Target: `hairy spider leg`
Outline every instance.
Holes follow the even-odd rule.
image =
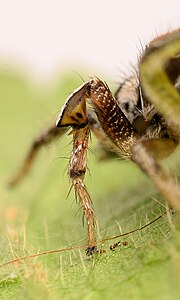
[[[124,154],[124,156],[130,156],[133,141],[137,139],[137,135],[130,123],[117,104],[107,85],[97,78],[93,78],[90,82],[85,83],[79,88],[73,92],[67,100],[61,111],[57,121],[57,126],[72,126],[73,142],[73,148],[70,160],[69,169],[69,174],[76,193],[83,209],[84,214],[86,218],[88,233],[88,247],[86,253],[90,255],[97,251],[97,244],[95,234],[95,221],[94,212],[91,204],[91,200],[83,181],[86,170],[86,152],[88,143],[89,131],[89,122],[86,109],[86,101],[88,97],[93,105],[101,126],[105,133],[111,141],[114,149],[119,153]]]
[[[139,137],[135,131],[133,127],[129,122],[117,104],[115,100],[107,86],[101,81],[97,79],[93,79],[91,82],[90,87],[91,94],[90,98],[95,108],[96,113],[100,123],[104,131],[111,140],[119,149],[119,154],[135,162],[151,179],[168,201],[171,206],[180,211],[180,190],[176,183],[170,175],[165,171],[163,169],[157,161],[155,157],[151,152],[149,148],[149,144],[146,143],[147,139],[146,137]]]
[[[71,179],[75,192],[76,197],[78,198],[82,208],[84,216],[86,219],[88,235],[88,242],[87,240],[88,247],[86,250],[87,255],[91,255],[97,251],[97,244],[95,232],[95,217],[91,199],[86,187],[83,181],[86,171],[87,166],[86,155],[90,130],[88,125],[87,125],[81,129],[73,130],[73,147],[69,164],[69,175]]]
[[[72,93],[68,98],[65,104],[62,108],[57,121],[57,126],[62,127],[71,126],[73,130],[69,133],[73,135],[73,147],[69,163],[69,167],[68,174],[72,182],[72,186],[74,187],[76,198],[78,198],[80,203],[83,210],[84,217],[86,218],[88,238],[87,244],[88,246],[86,250],[87,255],[91,255],[97,251],[97,246],[95,224],[95,217],[91,199],[83,180],[86,172],[87,166],[87,161],[86,161],[88,142],[90,133],[89,124],[86,111],[86,99],[88,96],[88,83],[85,83]]]

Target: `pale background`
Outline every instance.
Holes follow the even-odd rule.
[[[0,0],[0,63],[5,65],[6,69],[13,65],[20,66],[24,68],[39,80],[43,78],[48,79],[58,72],[64,71],[67,68],[78,71],[79,65],[85,69],[97,70],[97,74],[103,73],[112,78],[118,74],[119,70],[128,66],[129,62],[135,62],[141,45],[140,40],[144,46],[153,36],[179,26],[180,24],[180,0],[133,0],[126,0],[122,1],[112,0],[108,1],[102,0],[77,0],[73,1],[47,0]]]

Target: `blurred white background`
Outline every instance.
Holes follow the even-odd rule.
[[[70,68],[78,71],[79,66],[106,74],[110,77],[112,77],[118,74],[118,69],[125,68],[131,62],[135,62],[140,48],[140,41],[145,44],[156,35],[177,27],[180,25],[180,0],[113,0],[108,1],[102,0],[77,0],[73,1],[67,0],[63,1],[59,0],[0,0],[0,62],[7,66],[13,62],[19,63],[34,74],[38,78],[48,78],[66,68]]]

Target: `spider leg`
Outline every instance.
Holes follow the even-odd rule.
[[[90,83],[89,93],[89,97],[93,105],[96,114],[104,133],[104,136],[108,137],[109,141],[109,145],[111,145],[111,149],[119,155],[123,157],[131,159],[132,147],[136,141],[140,136],[135,132],[134,128],[126,117],[123,112],[120,108],[108,87],[104,82],[97,78],[93,78]],[[107,140],[104,140],[104,145],[106,145]]]
[[[91,255],[97,251],[97,244],[95,230],[95,217],[91,199],[86,187],[83,181],[86,171],[87,166],[86,157],[89,137],[90,133],[89,122],[87,115],[86,106],[86,99],[88,96],[88,91],[89,83],[85,83],[72,93],[68,98],[65,104],[62,108],[57,121],[57,126],[62,127],[71,126],[73,130],[69,133],[73,135],[73,147],[70,159],[69,166],[69,175],[73,185],[75,192],[76,197],[78,198],[83,210],[83,213],[86,219],[88,235],[86,254]]]
[[[180,28],[171,33],[165,35],[152,41],[141,59],[139,67],[140,71],[140,81],[144,95],[151,102],[155,105],[159,113],[161,113],[173,135],[179,139],[180,133],[180,65]]]
[[[87,113],[88,113],[88,117],[90,129],[92,131],[98,142],[96,144],[93,150],[93,153],[95,153],[97,157],[98,160],[104,160],[108,159],[117,158],[118,156],[116,152],[116,149],[114,145],[107,135],[103,130],[94,111],[90,110],[88,110]]]
[[[81,129],[74,130],[73,135],[73,149],[71,155],[69,166],[69,175],[71,179],[75,192],[76,197],[78,198],[83,210],[83,213],[86,219],[88,235],[88,247],[86,250],[87,255],[91,255],[97,251],[97,245],[95,233],[95,220],[94,211],[92,207],[92,202],[89,194],[85,185],[83,181],[85,174],[87,166],[86,157],[87,148],[88,144],[88,140],[90,132],[89,125],[87,125]]]
[[[22,165],[17,173],[11,178],[9,182],[9,186],[12,187],[16,186],[28,173],[30,170],[34,160],[42,147],[51,143],[52,141],[61,136],[65,133],[66,129],[64,128],[58,128],[55,126],[51,126],[51,127],[47,129],[44,133],[37,137],[31,145],[26,157],[25,158]]]
[[[148,149],[145,142],[136,132],[123,113],[117,104],[110,91],[106,85],[99,80],[95,79],[91,84],[91,94],[90,98],[92,102],[98,117],[100,123],[104,131],[109,137],[114,144],[118,149],[120,155],[123,155],[136,163],[153,181],[160,191],[165,197],[169,202],[170,205],[179,211],[180,211],[180,189],[169,174],[164,171],[157,161],[155,157]]]
[[[69,165],[69,174],[76,194],[81,204],[86,219],[88,232],[88,243],[87,254],[93,254],[93,252],[97,251],[97,244],[95,234],[95,218],[93,209],[91,204],[91,200],[83,181],[86,170],[86,151],[88,143],[89,131],[90,127],[98,137],[101,136],[101,140],[106,147],[112,149],[119,155],[122,155],[131,159],[132,147],[139,136],[134,132],[134,129],[119,107],[116,101],[112,95],[107,85],[98,78],[94,78],[88,82],[85,83],[72,93],[67,100],[60,113],[57,122],[57,126],[60,127],[71,126],[73,129],[71,133],[73,134],[73,148]],[[92,115],[87,115],[86,102],[87,97],[91,100],[94,108],[95,114],[98,119],[99,123],[95,122],[93,123]]]
[[[132,156],[132,160],[150,177],[161,193],[169,203],[170,206],[174,208],[178,211],[180,211],[180,189],[176,182],[173,180],[172,176],[165,171],[158,162],[154,155],[151,154],[145,146],[144,144],[143,146],[143,141],[140,140],[140,141],[136,143],[133,147]]]

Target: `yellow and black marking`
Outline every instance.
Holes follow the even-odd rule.
[[[87,91],[89,83],[85,83],[82,85],[70,95],[62,109],[59,116],[57,121],[56,124],[57,127],[61,127],[72,126],[73,128],[77,128],[77,129],[85,127],[88,123],[88,120],[86,112],[86,105]]]

